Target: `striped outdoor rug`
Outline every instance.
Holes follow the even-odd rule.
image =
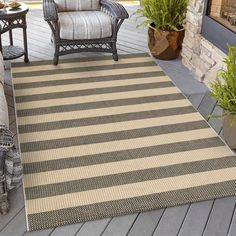
[[[113,62],[110,57],[106,57],[76,60],[74,59],[61,61],[57,67],[48,62],[38,62],[27,65],[21,64],[13,64],[13,72],[21,150],[24,168],[24,184],[28,230],[35,230],[142,211],[232,195],[236,193],[235,183],[236,177],[236,159],[232,152],[194,109],[190,103],[172,83],[159,67],[145,54],[121,56],[120,62]]]

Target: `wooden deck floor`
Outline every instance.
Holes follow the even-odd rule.
[[[100,235],[105,236],[176,236],[236,236],[236,197],[232,197],[207,201],[170,208],[153,210],[153,211],[112,218],[55,228],[37,232],[27,233],[26,230],[24,206],[22,186],[20,186],[10,193],[10,197],[11,211],[5,216],[0,216],[0,236],[20,236],[24,235],[31,236],[75,236],[96,236]],[[220,119],[208,118],[208,114],[221,114],[221,109],[216,105],[216,101],[210,96],[206,87],[202,84],[193,79],[193,74],[183,67],[180,59],[169,62],[165,62],[157,61],[166,73],[172,78],[175,83],[182,91],[216,131],[222,136],[222,127]],[[28,15],[28,35],[30,60],[43,60],[52,58],[52,46],[50,43],[50,32],[48,27],[42,19],[42,10],[31,10]],[[131,18],[125,22],[121,29],[118,40],[118,45],[119,53],[134,53],[147,52],[146,41],[146,32],[142,29],[136,29],[134,19]],[[10,121],[12,130],[15,134],[15,139],[17,142],[16,129],[16,124],[14,110],[14,104],[12,90],[12,84],[10,78],[10,71],[6,71],[6,82],[5,89],[9,106]],[[21,45],[21,32],[15,32],[16,38],[15,42]],[[66,57],[76,57],[93,56],[94,54],[84,54],[74,54]],[[135,6],[128,6],[127,8],[131,13]]]

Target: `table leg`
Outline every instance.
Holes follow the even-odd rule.
[[[9,36],[10,44],[12,47],[13,43],[13,39],[12,30],[9,30]]]
[[[2,50],[2,38],[0,33],[0,52],[3,53]]]
[[[27,33],[26,28],[23,28],[23,38],[24,44],[25,58],[24,59],[25,63],[28,63],[29,62],[28,53],[27,38]]]

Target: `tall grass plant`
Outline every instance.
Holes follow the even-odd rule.
[[[142,8],[138,9],[134,14],[138,14],[138,18],[140,18],[144,17],[145,19],[142,24],[138,25],[141,26],[146,26],[154,23],[154,25],[156,29],[172,31],[176,31],[182,29],[183,27],[186,15],[188,3],[189,0],[142,0]]]

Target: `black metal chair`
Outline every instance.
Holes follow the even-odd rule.
[[[109,0],[43,0],[43,6],[44,18],[48,23],[52,31],[55,48],[53,63],[57,65],[59,60],[59,56],[71,53],[84,52],[105,52],[112,53],[114,61],[118,61],[118,57],[116,44],[117,40],[117,34],[121,25],[125,19],[129,17],[128,13],[122,5],[116,2]]]

